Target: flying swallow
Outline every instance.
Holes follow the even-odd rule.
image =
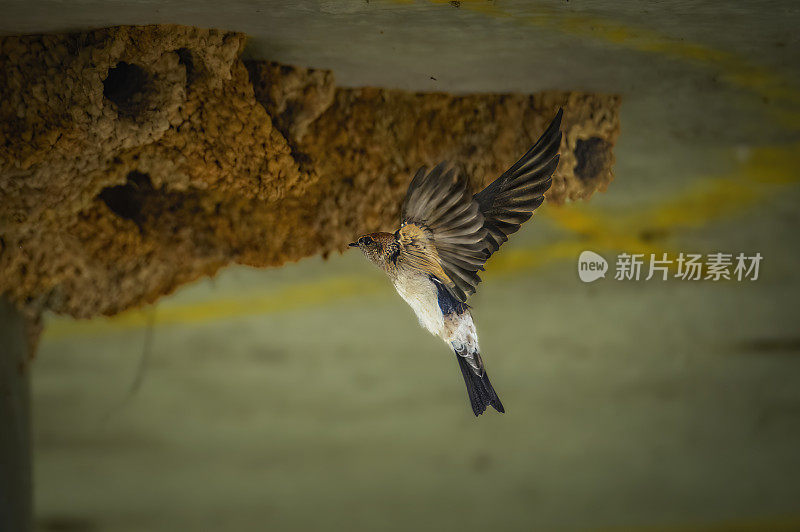
[[[381,232],[366,234],[349,245],[360,249],[368,259],[388,275],[398,293],[413,309],[421,326],[447,343],[454,351],[465,382],[472,409],[477,417],[490,405],[501,414],[505,410],[489,379],[480,352],[476,330],[467,300],[481,280],[476,272],[484,270],[484,264],[533,213],[542,203],[558,164],[561,135],[560,126],[563,113],[560,109],[552,122],[533,147],[498,178],[481,191],[472,196],[466,179],[443,162],[429,171],[424,167],[419,169],[410,183],[401,211],[401,227],[393,233]]]

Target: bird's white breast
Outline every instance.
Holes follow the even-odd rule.
[[[402,272],[394,281],[394,286],[402,298],[411,306],[419,320],[420,325],[436,336],[441,336],[444,328],[444,318],[438,303],[438,293],[436,287],[427,275]]]

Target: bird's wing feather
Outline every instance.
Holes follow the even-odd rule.
[[[428,172],[425,167],[420,168],[410,183],[402,209],[401,226],[396,235],[401,247],[400,259],[406,265],[437,277],[454,297],[463,303],[481,281],[477,273],[488,259],[532,214],[543,202],[544,194],[551,186],[553,173],[558,165],[561,136],[560,126],[563,112],[559,110],[549,127],[529,151],[497,179],[473,197],[469,195],[467,182],[443,162]]]
[[[401,226],[396,235],[401,246],[400,258],[405,264],[437,277],[454,297],[463,302],[481,280],[475,272],[481,269],[485,260],[484,243],[487,231],[484,227],[484,220],[477,203],[470,195],[467,182],[452,169],[447,169],[446,163],[441,163],[428,172],[424,167],[419,170],[410,184],[402,209]]]
[[[507,240],[509,235],[519,230],[520,226],[532,216],[534,210],[540,206],[544,199],[544,194],[552,185],[552,175],[557,167],[559,159],[559,149],[562,135],[560,128],[563,110],[559,109],[557,114],[547,129],[532,148],[496,180],[474,196],[485,219],[485,227],[488,232],[486,239],[487,260]]]

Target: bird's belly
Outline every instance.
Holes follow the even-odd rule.
[[[413,309],[419,321],[420,325],[436,336],[441,336],[444,328],[444,318],[438,303],[437,289],[427,276],[400,276],[394,283],[396,289],[399,294]]]

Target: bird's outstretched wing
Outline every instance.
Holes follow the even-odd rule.
[[[467,182],[452,169],[448,170],[444,162],[429,171],[424,167],[417,172],[409,186],[402,209],[401,226],[396,235],[401,247],[400,259],[405,265],[419,269],[437,277],[454,297],[463,303],[481,281],[477,273],[489,257],[527,220],[543,201],[543,195],[551,186],[553,173],[558,165],[562,114],[560,109],[551,124],[533,147],[516,163],[482,191],[470,197]]]
[[[544,194],[552,185],[552,175],[557,167],[559,159],[559,149],[562,136],[560,126],[564,110],[560,109],[547,129],[532,148],[496,180],[474,196],[485,219],[484,227],[489,231],[486,240],[487,259],[507,240],[509,235],[519,230],[520,226],[532,216],[534,210],[540,206],[544,199]]]
[[[398,261],[437,277],[454,297],[463,302],[481,280],[475,272],[481,269],[486,257],[484,242],[488,232],[484,227],[484,218],[477,203],[470,194],[467,181],[457,175],[455,169],[447,169],[446,163],[440,163],[429,172],[424,167],[419,170],[410,184],[402,209],[401,227],[395,234],[402,248]]]

